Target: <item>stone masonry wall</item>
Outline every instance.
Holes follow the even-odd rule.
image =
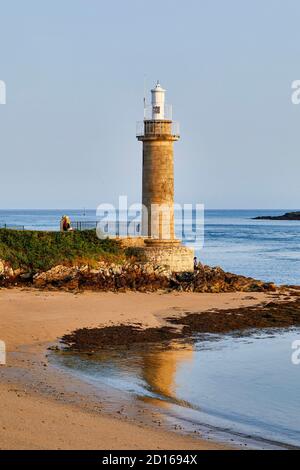
[[[144,255],[148,262],[154,265],[159,265],[167,267],[173,272],[192,272],[194,269],[193,261],[194,255],[194,250],[180,245],[179,246],[165,247],[150,247],[140,248],[142,254]]]
[[[143,230],[143,235],[149,234],[152,238],[156,238],[174,239],[174,178],[173,145],[172,141],[151,140],[143,142],[143,205],[148,209],[148,213],[143,215],[143,220],[142,224]],[[164,206],[168,215],[158,217],[150,212],[152,205]]]

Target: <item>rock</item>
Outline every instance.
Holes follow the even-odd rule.
[[[219,267],[212,267],[203,265],[205,266],[199,266],[194,273],[185,273],[175,274],[170,281],[170,285],[172,289],[179,290],[199,292],[208,292],[212,293],[242,291],[244,292],[263,291],[273,291],[277,289],[276,285],[271,283],[265,283],[247,277],[225,272]]]
[[[94,274],[95,275],[99,274],[99,270],[95,269],[91,269],[90,272],[90,274]]]
[[[0,261],[0,278],[6,280],[10,279],[15,277],[15,274],[13,270],[5,261],[1,260]]]
[[[42,287],[48,284],[56,285],[69,282],[73,280],[77,276],[78,272],[78,268],[74,267],[68,267],[61,265],[59,265],[45,272],[37,274],[33,277],[33,284],[37,287]]]
[[[264,283],[263,286],[264,290],[267,290],[273,292],[277,291],[277,286],[273,283]]]
[[[23,281],[32,281],[33,277],[33,273],[31,272],[25,272],[27,273],[23,273],[19,275],[20,279]]]
[[[14,272],[14,276],[17,277],[18,277],[25,272],[20,268],[17,268]]]
[[[3,261],[1,259],[0,262],[0,275],[3,275],[5,270],[5,265]]]
[[[89,271],[89,267],[88,265],[84,265],[82,266],[76,267],[80,272],[85,273],[83,272],[87,272]]]

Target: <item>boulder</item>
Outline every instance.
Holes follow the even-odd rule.
[[[0,261],[0,277],[3,281],[3,279],[7,280],[15,277],[15,274],[13,270],[5,261],[1,260]]]
[[[43,287],[47,285],[52,285],[56,286],[68,283],[76,278],[78,271],[78,267],[70,267],[59,265],[45,272],[39,273],[33,276],[33,284],[37,287]]]
[[[1,259],[0,262],[0,276],[4,274],[5,269],[5,265],[3,261]]]

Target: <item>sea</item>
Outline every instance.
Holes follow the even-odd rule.
[[[230,272],[249,276],[269,282],[274,282],[278,284],[300,284],[300,221],[283,221],[253,220],[256,216],[267,215],[279,215],[289,211],[289,209],[280,209],[276,210],[205,210],[204,221],[203,239],[193,242],[189,239],[183,238],[183,242],[195,249],[195,253],[200,262],[213,266],[219,266]],[[97,222],[96,210],[72,210],[64,209],[62,210],[0,210],[0,227],[5,224],[10,226],[23,227],[27,230],[59,230],[59,223],[62,215],[67,214],[73,220],[85,222]],[[178,227],[180,233],[180,221]]]

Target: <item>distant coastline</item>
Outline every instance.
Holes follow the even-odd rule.
[[[266,216],[268,215],[262,216],[258,216],[253,218],[253,220],[290,220],[294,221],[296,220],[300,220],[300,211],[295,211],[293,212],[288,212],[282,215],[276,216]]]

